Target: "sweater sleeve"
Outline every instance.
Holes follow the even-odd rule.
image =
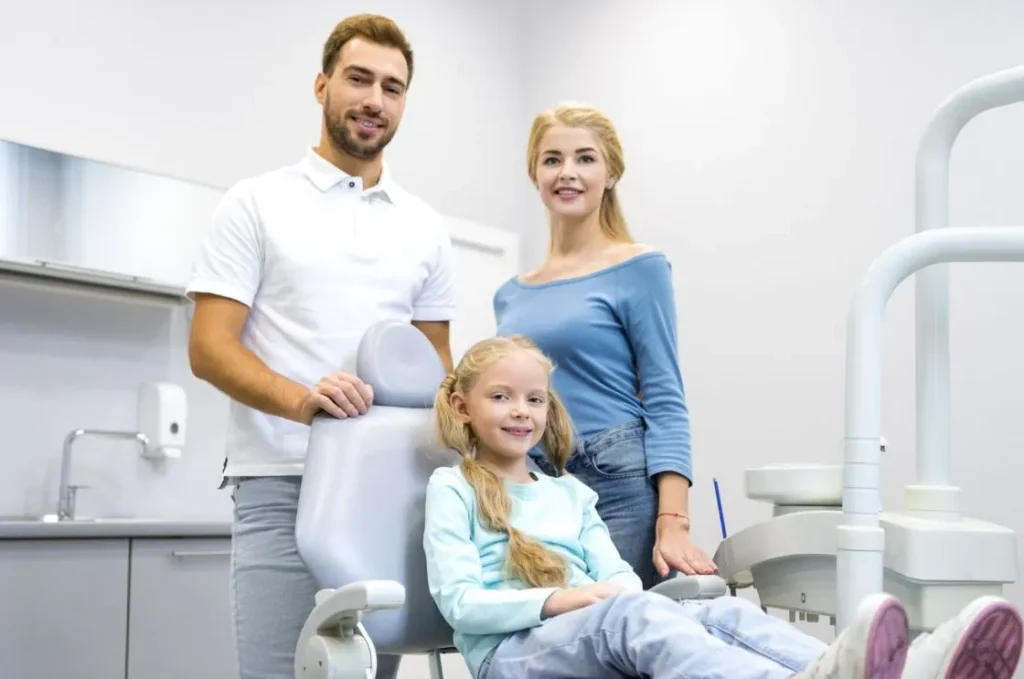
[[[665,472],[676,472],[692,483],[690,420],[678,358],[676,311],[670,263],[664,256],[646,258],[636,269],[623,276],[619,286],[625,327],[635,354],[647,429],[645,443],[649,477]]]
[[[424,538],[429,590],[441,614],[455,631],[473,634],[506,634],[541,625],[543,605],[556,588],[490,589],[484,586],[479,553],[471,538],[472,515],[469,509],[473,498],[463,496],[452,469],[441,468],[433,473],[427,487]]]

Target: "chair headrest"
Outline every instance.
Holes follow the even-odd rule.
[[[375,405],[405,408],[431,408],[438,389],[445,376],[444,366],[436,350],[424,334],[411,324],[395,320],[385,320],[372,325],[363,336],[357,351],[357,374],[360,379],[371,386],[374,392],[373,401]]]

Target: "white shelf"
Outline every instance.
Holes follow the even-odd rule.
[[[40,259],[36,260],[0,258],[0,284],[26,286],[49,289],[65,293],[80,294],[160,305],[177,306],[188,303],[184,287],[159,281],[144,277],[99,270]]]

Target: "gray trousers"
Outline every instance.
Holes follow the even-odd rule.
[[[232,586],[231,594],[236,652],[240,679],[294,679],[294,653],[302,627],[314,607],[317,585],[298,554],[294,533],[301,477],[247,477],[237,480],[233,493],[234,517],[231,566]],[[394,679],[397,674],[400,656],[379,656],[377,679]]]

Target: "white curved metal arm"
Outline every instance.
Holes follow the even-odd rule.
[[[950,379],[948,274],[946,266],[937,266],[920,272],[916,278],[916,418],[917,484],[946,487],[950,479]],[[915,199],[917,232],[949,227],[949,169],[952,147],[963,128],[973,119],[985,111],[1024,101],[1024,65],[973,80],[953,93],[936,111],[919,144],[916,161]]]
[[[969,227],[943,229],[919,233],[902,240],[883,252],[871,265],[851,307],[847,330],[846,373],[846,422],[843,479],[843,520],[837,534],[837,633],[845,629],[858,603],[866,596],[883,591],[884,532],[879,523],[880,510],[882,328],[887,302],[900,283],[919,270],[935,264],[954,262],[1024,262],[1024,227]]]
[[[379,581],[365,581],[349,584],[334,590],[322,590],[316,594],[316,606],[308,620],[318,633],[340,625],[342,629],[354,629],[361,619],[362,614],[380,610],[400,608],[404,604],[405,596],[405,589],[399,582],[381,580]]]
[[[679,576],[666,580],[650,588],[651,592],[663,595],[675,601],[710,599],[716,598],[727,594],[727,586],[725,580],[716,575],[679,575]]]
[[[376,672],[376,653],[372,642],[360,623],[362,616],[374,611],[401,608],[405,600],[405,589],[400,583],[386,580],[354,582],[334,590],[325,589],[317,593],[315,607],[303,626],[295,653],[295,679],[373,679]]]

